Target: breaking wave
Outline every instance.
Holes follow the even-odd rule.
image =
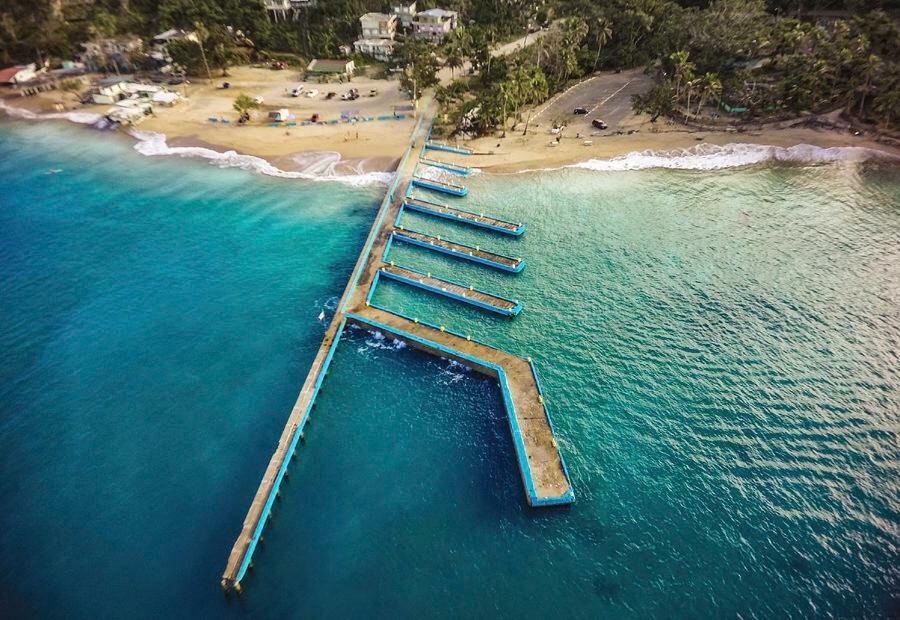
[[[94,125],[98,123],[102,120],[102,116],[98,114],[89,112],[76,112],[72,111],[64,112],[56,112],[40,113],[15,106],[10,106],[4,101],[0,99],[0,109],[11,117],[26,120],[67,120],[75,123],[82,124]]]
[[[336,170],[341,163],[340,154],[332,152],[296,155],[293,160],[303,167],[299,170],[291,171],[281,170],[265,159],[253,155],[241,154],[233,150],[221,152],[204,147],[184,146],[168,146],[165,135],[156,132],[131,129],[128,133],[138,141],[133,148],[145,156],[167,156],[196,157],[206,159],[222,168],[237,168],[248,170],[275,177],[293,179],[304,179],[318,181],[337,181],[356,186],[379,184],[387,185],[393,177],[392,172],[367,172],[358,167],[356,172],[343,173]]]
[[[660,168],[683,170],[712,170],[752,165],[771,161],[804,163],[859,162],[878,159],[900,161],[898,157],[887,152],[861,147],[834,147],[826,148],[803,144],[787,147],[739,143],[721,146],[709,144],[696,145],[690,148],[657,151],[649,150],[634,152],[608,159],[592,159],[565,167],[604,171],[621,171]]]
[[[282,170],[260,157],[238,153],[232,150],[221,152],[203,147],[169,146],[165,135],[156,132],[132,129],[127,132],[137,140],[134,149],[145,156],[174,156],[203,158],[222,168],[240,168],[275,177],[321,181],[337,181],[355,186],[388,185],[393,177],[393,172],[369,171],[364,170],[364,162],[360,162],[354,166],[342,160],[340,154],[335,152],[303,153],[291,158],[298,166],[298,170],[288,171]],[[0,110],[14,118],[31,121],[64,120],[105,129],[104,117],[98,113],[72,111],[39,113],[23,108],[9,105],[0,99]]]

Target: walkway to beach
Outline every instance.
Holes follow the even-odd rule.
[[[511,315],[521,310],[521,304],[491,294],[384,262],[385,252],[396,231],[394,225],[412,188],[411,181],[436,108],[429,96],[421,102],[422,112],[394,181],[383,201],[352,274],[286,424],[230,554],[220,582],[224,590],[241,592],[241,582],[252,563],[252,558],[290,462],[303,440],[303,430],[343,330],[348,322],[370,330],[387,333],[422,351],[455,360],[497,380],[502,393],[527,501],[532,506],[570,504],[574,498],[567,471],[558,449],[536,371],[532,362],[435,325],[373,306],[370,301],[380,276],[387,273],[417,281],[430,292],[463,301],[467,299]],[[479,216],[494,222],[503,221]]]

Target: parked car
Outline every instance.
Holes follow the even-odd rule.
[[[184,82],[184,78],[180,76],[174,76],[167,81],[167,84],[172,85],[178,85],[183,83]]]
[[[294,97],[299,97],[303,91],[305,87],[301,84],[294,87],[291,91],[291,96]]]
[[[586,108],[584,107],[575,107],[573,111],[573,114],[578,115],[586,115],[588,112]]]
[[[325,99],[328,100],[332,99],[338,94],[335,92],[331,91],[326,94]]]
[[[311,89],[307,91],[306,92],[306,97],[309,98],[313,98],[317,96],[319,92],[317,89]]]
[[[598,129],[603,130],[607,129],[608,125],[603,120],[599,119],[593,119],[592,122],[592,126]]]
[[[264,102],[264,98],[262,96],[258,95],[253,97],[254,102],[260,105]]]
[[[378,95],[379,92],[377,88],[371,88],[369,94],[370,97],[374,97]]]

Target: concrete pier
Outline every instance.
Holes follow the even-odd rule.
[[[467,195],[468,189],[462,185],[445,181],[441,181],[419,176],[413,176],[412,181],[414,186],[455,196],[460,197]]]
[[[524,268],[525,263],[523,259],[511,257],[483,250],[478,246],[472,246],[448,240],[438,236],[433,236],[401,228],[395,228],[393,235],[394,240],[407,243],[434,251],[447,254],[463,260],[467,260],[509,272],[518,273]]]
[[[401,282],[420,289],[478,307],[485,310],[507,316],[515,316],[521,312],[522,304],[516,301],[508,299],[452,281],[435,277],[430,274],[391,264],[386,264],[381,267],[378,277],[384,277]]]
[[[415,169],[417,149],[427,138],[435,107],[430,97],[424,97],[420,105],[421,114],[394,180],[382,202],[349,281],[273,453],[229,556],[220,581],[224,590],[238,593],[279,491],[280,484],[296,451],[313,403],[321,387],[345,325],[350,322],[371,330],[386,332],[425,352],[456,360],[496,379],[502,392],[519,469],[528,504],[535,507],[573,503],[574,496],[568,474],[556,443],[550,418],[537,374],[531,361],[432,325],[372,306],[369,301],[373,289],[384,272],[403,277],[421,278],[421,274],[385,263],[382,258],[395,232],[393,224],[399,215]],[[430,278],[424,283],[468,296],[475,291],[456,283]],[[490,304],[509,302],[496,297]]]
[[[420,163],[429,166],[440,168],[452,172],[461,176],[466,176],[471,174],[471,168],[467,166],[433,159],[424,157],[420,157]]]
[[[403,208],[478,227],[513,236],[519,236],[525,232],[525,225],[521,223],[514,223],[487,215],[457,208],[446,205],[417,198],[407,198],[402,205]]]

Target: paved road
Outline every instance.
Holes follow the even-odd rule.
[[[494,58],[509,55],[526,47],[530,46],[548,34],[555,24],[551,24],[551,26],[536,32],[528,34],[513,41],[497,47],[490,52]],[[441,83],[448,86],[451,81],[451,72],[449,68],[444,68],[438,71],[438,77]],[[456,69],[453,73],[454,78],[467,75],[471,67],[471,62],[465,61],[461,67]]]
[[[531,122],[548,127],[555,121],[565,121],[568,128],[565,134],[572,135],[574,131],[586,134],[596,131],[591,127],[591,119],[598,118],[604,120],[609,126],[609,130],[614,130],[627,118],[633,114],[631,100],[631,95],[645,92],[651,85],[653,80],[638,69],[618,73],[606,72],[596,75],[555,96],[532,116]],[[573,115],[574,107],[585,107],[589,113],[583,116]]]

